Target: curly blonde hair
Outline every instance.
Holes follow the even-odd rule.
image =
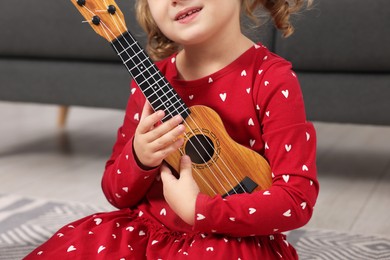
[[[255,13],[260,9],[266,10],[270,15],[276,28],[279,29],[284,37],[288,37],[295,31],[290,21],[290,15],[297,12],[302,9],[306,2],[306,8],[311,5],[313,0],[241,0],[241,8],[244,14],[248,16],[252,20],[257,23],[259,20]],[[153,60],[159,60],[167,57],[178,51],[180,47],[179,45],[169,39],[162,33],[153,19],[149,9],[147,0],[136,0],[136,14],[138,22],[147,34],[147,43],[146,50]]]

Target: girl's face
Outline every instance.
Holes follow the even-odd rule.
[[[223,38],[228,36],[224,33],[233,34],[240,28],[239,18],[241,5],[239,0],[147,0],[151,13],[156,23],[165,36],[177,43],[181,45],[194,45],[207,42],[214,39],[218,39],[218,35]]]

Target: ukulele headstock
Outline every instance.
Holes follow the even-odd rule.
[[[114,0],[71,0],[71,1],[79,11],[94,30],[98,34],[110,42],[114,41],[118,37],[120,37],[123,33],[127,32],[127,28],[125,22],[123,14],[117,5]]]

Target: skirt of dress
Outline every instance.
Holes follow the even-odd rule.
[[[240,238],[223,236],[224,235],[198,233],[194,232],[184,233],[171,231],[150,217],[143,215],[129,209],[124,209],[106,213],[98,213],[78,220],[63,227],[47,241],[24,258],[26,260],[44,259],[57,260],[67,259],[78,260],[98,259],[127,260],[132,259],[139,260],[146,259],[179,260],[183,259],[188,260],[205,260],[209,259],[216,260],[227,260],[232,259],[236,260],[271,259],[298,259],[296,251],[285,239],[284,234],[278,234],[266,236],[257,236]]]

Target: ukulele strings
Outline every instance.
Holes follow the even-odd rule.
[[[112,18],[112,19],[119,32],[120,32],[123,39],[125,40],[129,47],[127,47],[132,49],[133,53],[136,53],[130,44],[124,36],[118,26],[118,25],[113,17]],[[199,172],[195,169],[194,169],[197,174],[208,187],[216,194],[218,193],[208,184],[208,183]],[[122,49],[123,47],[123,52],[126,52],[130,58],[131,59],[135,58],[134,57],[134,56],[128,54],[126,50],[120,41],[117,42],[121,45]],[[108,31],[114,36],[116,40],[118,40],[117,38],[108,27],[103,23],[102,22],[103,25],[106,29]],[[129,72],[130,70],[125,62],[120,55],[121,60]],[[168,109],[167,108],[164,103],[162,103],[165,109],[166,110],[170,113]],[[114,45],[112,45],[118,54],[119,54],[119,52]],[[141,66],[145,64],[142,64],[147,58],[146,56],[145,59],[141,61],[141,62]],[[183,151],[180,148],[179,151],[182,155],[184,155]],[[144,78],[144,80],[141,84],[150,78]],[[195,148],[198,155],[200,155],[199,151]],[[146,68],[144,69],[148,69],[151,67],[143,66]],[[104,29],[104,32],[108,38],[107,33]],[[134,41],[136,39],[132,38],[133,42]],[[223,188],[222,184],[220,183],[221,187]],[[165,93],[163,94],[168,98]],[[153,64],[150,66],[153,67]],[[122,26],[126,27],[122,24]],[[130,33],[129,36],[131,36],[132,37]],[[170,115],[172,114],[169,114],[166,116]],[[190,141],[189,139],[190,143],[193,143]],[[152,76],[155,75],[154,73]],[[158,72],[157,70],[156,73]]]
[[[233,186],[227,178],[223,173],[219,167],[218,164],[215,163],[214,159],[205,148],[202,143],[198,140],[197,140],[204,150],[211,159],[216,166],[218,167],[220,172],[235,193],[237,193],[237,192]],[[200,154],[196,147],[191,143],[193,142],[189,139],[188,138],[188,142],[190,142],[193,146],[198,154],[202,159],[204,163],[205,163],[221,186],[225,191],[228,196],[229,194],[216,175],[209,166]],[[104,26],[103,30],[106,35],[106,36],[110,38],[106,31],[109,31],[117,40],[117,38],[112,32],[108,26],[102,21],[101,20],[101,24]],[[128,40],[124,37],[123,37],[122,30],[120,30],[118,25],[116,21],[112,16],[112,14],[110,14],[112,19],[113,20],[115,25],[121,33],[123,38],[127,43],[134,53],[134,51],[131,46],[127,41]],[[226,165],[222,157],[221,159],[222,162],[233,177],[241,187],[243,189],[240,182],[238,181],[236,177]],[[212,187],[207,183],[199,172],[194,168],[194,169],[197,174],[209,187],[215,193],[216,193]],[[187,118],[190,118],[194,124],[198,127],[196,123],[191,116],[190,114]],[[197,139],[196,135],[190,127],[188,127],[191,131],[195,138]],[[121,19],[118,20],[122,23],[122,27],[126,28]],[[122,44],[118,41],[121,46],[124,50],[122,51],[126,51],[126,50]],[[84,6],[90,13],[96,15],[90,10]],[[126,64],[124,62],[122,58],[121,58],[124,64],[129,71],[130,71]],[[164,106],[167,110],[169,114],[170,112],[167,108],[163,102]],[[183,155],[183,150],[179,149],[181,154]],[[186,121],[184,119],[184,123],[188,126]],[[115,46],[113,47],[116,49],[117,53],[119,53]],[[176,111],[174,112],[178,112],[176,108],[177,107],[174,107]],[[134,58],[131,54],[129,57]],[[206,138],[207,142],[209,142],[210,141]],[[174,95],[176,98],[177,99],[177,95]],[[106,5],[106,1],[104,0],[104,1]],[[179,100],[176,100],[176,102],[179,101]],[[130,33],[129,35],[132,37]],[[135,39],[131,39],[134,40],[135,42]]]
[[[208,151],[199,140],[191,128],[187,124],[186,120],[184,122],[188,127],[191,131],[194,136],[207,154],[211,159],[214,164],[215,164],[219,171],[225,179],[226,183],[229,184],[234,193],[238,193],[237,192],[234,187],[223,173],[223,172],[215,162],[213,157],[209,153]],[[194,146],[192,142],[189,138],[188,140],[193,146],[198,154],[202,159],[214,176],[219,183],[221,187],[225,190],[225,193],[229,195],[228,191],[227,191],[213,171],[206,162],[200,154],[195,145]],[[244,190],[240,183],[224,161],[222,157],[218,157],[225,166],[240,187]],[[112,19],[119,32],[120,31],[123,38],[132,50],[134,51],[132,47],[125,37],[124,38],[121,30],[120,30],[116,21],[111,15]],[[208,185],[210,189],[212,189],[214,193],[216,193],[210,186],[207,181],[205,181],[201,174],[195,169],[194,169],[200,178]],[[189,115],[188,118],[191,119],[194,124],[199,129],[199,127],[193,119],[191,115]],[[104,24],[107,30],[117,39],[110,29]],[[169,109],[168,109],[163,102],[164,108],[170,113]],[[130,33],[129,35],[135,43],[136,41]],[[177,100],[174,102],[179,102],[177,95],[174,95]],[[119,19],[125,29],[126,28],[121,19]],[[118,41],[122,48],[126,51],[123,45]],[[211,147],[212,145],[207,138],[206,140]],[[176,113],[180,114],[174,106]],[[170,83],[166,82],[165,85],[166,86]],[[183,152],[179,149],[181,154],[183,155]],[[148,59],[147,55],[144,60]],[[129,57],[134,58],[130,54]],[[125,65],[129,71],[129,69],[126,64]],[[205,133],[200,133],[203,135]],[[168,97],[164,94],[168,99]],[[153,62],[152,65],[153,68]],[[183,104],[180,105],[183,106]],[[142,66],[142,61],[141,64]]]

